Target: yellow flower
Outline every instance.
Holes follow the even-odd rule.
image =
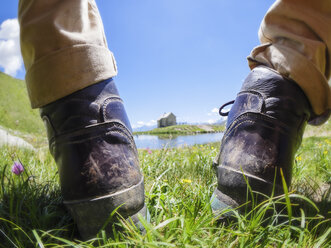
[[[184,183],[192,183],[192,180],[186,179],[182,179],[181,182]]]
[[[323,153],[324,155],[328,154],[328,151],[326,150],[325,149]]]
[[[301,156],[297,156],[296,159],[297,161],[301,161],[302,160]]]
[[[322,144],[320,143],[317,145],[320,147],[322,147]]]
[[[324,141],[329,145],[331,145],[331,141],[327,139]]]

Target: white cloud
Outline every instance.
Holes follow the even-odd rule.
[[[133,124],[132,127],[132,128],[136,129],[134,128],[139,128],[145,126],[151,127],[152,126],[156,125],[157,121],[155,120],[151,120],[147,122],[142,121],[138,121],[137,124]]]
[[[20,50],[20,46],[19,37],[20,31],[18,21],[17,19],[7,19],[1,23],[0,28],[0,65],[4,70],[4,72],[12,76],[16,76],[16,74],[21,68],[23,64]]]
[[[208,118],[209,118],[206,122],[206,123],[213,124],[218,123],[216,122],[221,122],[227,119],[227,117],[220,116],[219,113],[219,108],[216,108],[216,107],[212,109],[211,108],[210,112],[207,113]]]
[[[214,108],[210,111],[213,113],[218,113],[219,111],[219,109],[218,108]]]
[[[213,119],[209,119],[207,122],[209,124],[215,124],[218,120]]]
[[[219,114],[219,109],[218,108],[214,108],[208,113],[206,114],[209,116],[218,116],[219,115],[218,112]]]

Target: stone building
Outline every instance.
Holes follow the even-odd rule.
[[[172,125],[176,125],[176,117],[173,113],[169,112],[170,113],[166,113],[161,116],[157,121],[157,126],[158,128],[163,127],[171,126]]]

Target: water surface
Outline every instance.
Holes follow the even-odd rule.
[[[207,134],[186,135],[176,136],[167,135],[167,136],[161,135],[163,136],[151,135],[134,135],[134,139],[138,148],[142,148],[159,149],[166,147],[180,147],[185,145],[190,146],[197,144],[203,144],[213,142],[219,142],[223,136],[223,133],[205,133]]]

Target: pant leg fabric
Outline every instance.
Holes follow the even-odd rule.
[[[94,0],[20,0],[18,13],[21,30],[21,49],[26,71],[26,80],[29,97],[33,108],[41,107],[79,90],[98,82],[114,76],[117,74],[116,62],[112,53],[108,48],[100,15]]]
[[[291,79],[298,83],[308,98],[316,115],[321,115],[324,113],[330,113],[331,107],[331,90],[328,81],[330,80],[331,68],[331,0],[319,0],[315,1],[307,0],[277,0],[268,11],[263,20],[260,27],[259,34],[261,45],[257,47],[253,50],[248,58],[249,65],[252,69],[258,65],[265,65],[277,71],[282,75]]]

